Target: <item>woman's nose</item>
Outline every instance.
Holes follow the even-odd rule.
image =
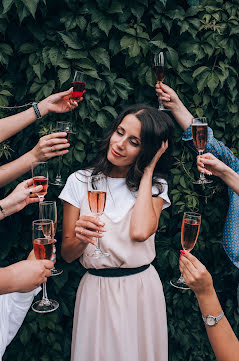
[[[117,146],[122,149],[123,148],[124,148],[125,141],[124,137],[123,137],[119,139],[117,143]]]

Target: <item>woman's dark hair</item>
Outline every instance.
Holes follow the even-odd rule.
[[[98,155],[88,168],[93,168],[92,175],[102,173],[108,177],[113,166],[107,159],[107,154],[111,137],[117,129],[123,118],[129,114],[134,115],[141,123],[141,150],[135,161],[131,166],[126,176],[126,184],[131,191],[137,191],[145,168],[151,161],[161,146],[162,142],[168,140],[168,148],[159,160],[155,168],[153,178],[153,185],[156,185],[161,194],[161,187],[157,179],[159,177],[165,178],[170,166],[170,154],[172,139],[173,123],[170,117],[162,111],[145,104],[137,104],[130,106],[123,111],[112,124],[111,127],[103,139],[99,148]]]

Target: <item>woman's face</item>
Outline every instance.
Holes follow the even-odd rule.
[[[115,132],[111,135],[110,142],[107,157],[108,161],[114,165],[113,170],[116,171],[116,167],[118,167],[117,172],[122,176],[126,176],[131,164],[135,161],[140,151],[141,147],[141,140],[140,136],[141,132],[141,123],[135,115],[129,114],[124,117],[122,121],[119,125]]]

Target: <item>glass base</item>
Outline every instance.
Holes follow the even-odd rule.
[[[159,106],[158,109],[158,110],[163,111],[172,111],[170,109],[166,108],[162,105],[163,106]]]
[[[179,279],[175,279],[170,281],[171,286],[175,287],[176,288],[187,290],[190,289],[187,284],[186,284],[184,280],[181,279],[181,276]]]
[[[54,180],[49,182],[51,185],[60,186],[64,186],[65,184],[65,183],[61,177],[56,177]]]
[[[206,179],[198,179],[197,181],[193,181],[193,184],[209,184],[213,182],[212,180],[209,180],[205,178]]]
[[[51,270],[51,276],[57,276],[62,274],[63,272],[63,270],[59,270],[59,269],[54,268],[52,269]]]
[[[59,304],[57,301],[49,299],[50,300],[41,300],[34,303],[31,307],[34,312],[41,313],[47,313],[55,311],[59,306]]]
[[[102,258],[110,256],[110,255],[109,253],[105,253],[100,250],[101,249],[97,249],[93,252],[95,253],[89,254],[86,255],[89,257],[98,258]]]

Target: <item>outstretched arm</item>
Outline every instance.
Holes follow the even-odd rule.
[[[180,258],[180,269],[188,286],[194,291],[199,303],[199,306],[203,316],[205,317],[209,315],[217,316],[222,313],[222,309],[215,291],[213,284],[212,277],[201,262],[195,257],[188,252],[184,251],[183,252]],[[225,316],[214,326],[209,326],[205,325],[209,340],[218,361],[237,361],[239,353],[239,342]]]
[[[0,130],[1,128],[0,137],[0,142],[1,142],[15,134],[24,128],[32,123],[37,120],[37,118],[33,107],[32,107],[24,111],[5,118],[0,119]],[[51,112],[60,113],[64,113],[69,111],[77,107],[77,103],[75,101],[72,105],[69,101],[69,97],[72,92],[72,88],[67,91],[51,95],[38,103],[38,108],[40,112],[41,116],[45,116],[47,114]]]

